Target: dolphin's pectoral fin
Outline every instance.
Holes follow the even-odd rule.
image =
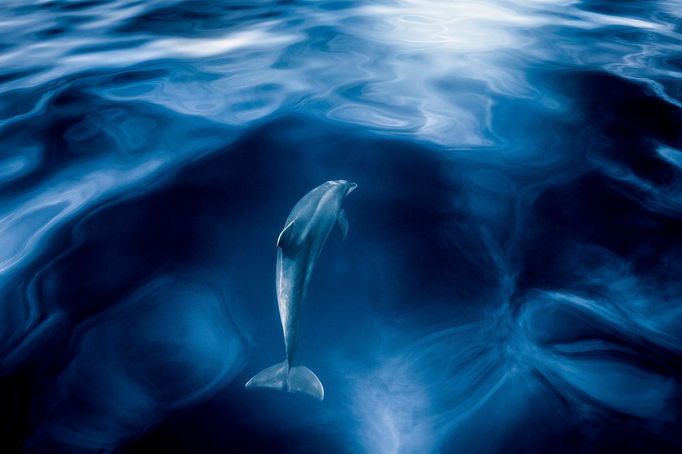
[[[287,224],[284,228],[279,235],[277,241],[277,247],[284,249],[294,244],[295,236],[294,234],[295,220],[294,220]]]
[[[346,214],[344,210],[343,209],[339,211],[337,218],[337,222],[342,233],[342,241],[345,240],[348,232],[348,219]]]

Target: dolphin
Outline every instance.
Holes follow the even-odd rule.
[[[312,271],[331,229],[338,223],[344,240],[348,230],[348,221],[342,206],[345,197],[356,188],[357,184],[342,180],[326,182],[313,189],[297,202],[291,211],[277,240],[276,285],[278,305],[285,343],[286,359],[282,362],[261,371],[245,384],[245,388],[267,388],[308,394],[323,401],[324,389],[318,377],[309,369],[301,365],[295,365],[299,331],[299,317],[301,305],[305,298]]]

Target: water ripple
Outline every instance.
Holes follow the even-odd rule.
[[[0,291],[0,399],[7,403],[0,419],[9,450],[168,450],[168,445],[193,452],[216,450],[211,440],[242,442],[252,450],[404,452],[655,449],[678,451],[680,376],[680,255],[682,251],[682,3],[678,0],[620,2],[565,0],[398,0],[350,1],[5,0],[0,7]],[[281,354],[271,290],[273,241],[293,200],[322,180],[352,178],[362,190],[348,208],[352,231],[345,248],[330,240],[311,289],[310,317],[320,328],[302,353],[313,360],[329,392],[324,408],[271,397],[244,397],[240,381],[255,362],[274,362]]]

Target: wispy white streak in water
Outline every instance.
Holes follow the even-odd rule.
[[[231,33],[227,36],[208,39],[177,38],[155,39],[133,49],[120,49],[71,53],[73,49],[93,45],[93,40],[80,38],[35,44],[16,52],[0,55],[0,64],[9,65],[15,68],[31,67],[50,62],[53,69],[15,84],[6,84],[5,90],[17,89],[32,86],[72,74],[90,70],[131,66],[141,63],[151,63],[157,60],[172,58],[203,58],[227,53],[242,48],[253,48],[273,46],[291,41],[287,36],[269,34],[266,29],[274,24],[264,23],[253,29]],[[110,39],[106,43],[112,46],[118,44],[125,45],[128,40]]]
[[[100,201],[102,197],[111,196],[113,192],[122,192],[137,184],[159,169],[160,161],[149,160],[133,168],[112,169],[105,167],[99,170],[89,169],[86,173],[77,168],[68,172],[69,176],[62,174],[57,175],[54,180],[46,183],[48,189],[26,198],[20,202],[10,202],[4,211],[4,215],[0,220],[0,234],[11,248],[4,248],[0,253],[0,273],[7,277],[17,265],[29,262],[47,236],[75,214]],[[73,182],[74,177],[78,180]]]
[[[271,35],[265,31],[272,24],[264,23],[256,29],[238,32],[228,36],[210,39],[189,39],[171,38],[152,41],[137,48],[132,53],[126,50],[115,50],[85,55],[69,56],[65,58],[65,65],[70,68],[82,68],[97,67],[101,61],[106,61],[108,65],[115,66],[124,65],[132,65],[142,62],[149,62],[165,58],[202,58],[222,54],[242,48],[260,46],[265,47],[285,43],[291,40],[284,36]]]
[[[682,151],[663,146],[660,146],[657,151],[660,155],[665,159],[676,166],[682,169]]]

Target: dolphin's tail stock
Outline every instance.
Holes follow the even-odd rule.
[[[245,385],[246,389],[259,388],[265,388],[285,391],[290,392],[297,392],[307,394],[321,400],[324,398],[324,389],[322,384],[316,375],[309,369],[303,366],[298,366],[290,367],[288,361],[283,362],[267,368],[263,370],[250,379]]]

